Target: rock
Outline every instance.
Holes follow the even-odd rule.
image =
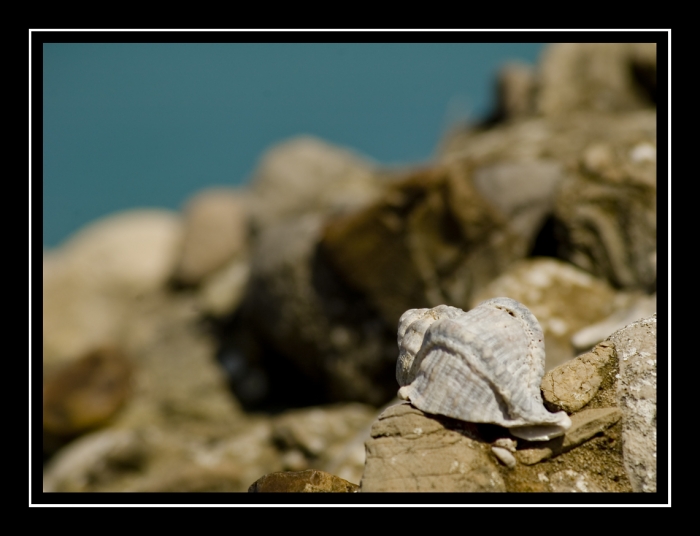
[[[176,214],[167,211],[149,210],[134,210],[113,215],[86,226],[61,247],[44,254],[43,295],[43,350],[45,367],[51,367],[76,359],[97,347],[114,343],[119,340],[133,304],[144,295],[164,287],[171,273],[181,235],[181,224]]]
[[[643,295],[634,296],[630,298],[631,303],[612,314],[608,317],[601,321],[578,331],[571,337],[571,342],[575,349],[580,352],[585,351],[602,341],[611,334],[623,328],[638,319],[649,317],[656,311],[656,294],[649,296]]]
[[[655,43],[638,44],[624,43],[559,43],[551,45],[545,50],[539,66],[539,88],[537,98],[537,107],[539,112],[547,116],[561,115],[582,110],[613,112],[626,112],[654,105],[648,87],[648,80],[656,77],[648,76],[642,80],[635,76],[635,67],[644,65],[647,70],[653,63],[653,72],[655,76]]]
[[[588,146],[579,159],[578,169],[561,183],[555,204],[555,215],[560,227],[559,256],[620,288],[650,293],[656,290],[656,176],[655,158],[640,157],[645,151],[644,147],[655,149],[655,138],[640,132],[636,140],[622,143],[599,142]]]
[[[622,414],[618,408],[613,408],[585,409],[571,416],[572,426],[563,436],[544,442],[521,442],[516,457],[519,462],[529,466],[577,447],[595,435],[605,430],[620,420]]]
[[[656,492],[656,411],[656,376],[657,360],[656,337],[656,313],[652,316],[639,320],[612,334],[607,340],[615,345],[620,366],[620,375],[617,391],[618,403],[623,416],[623,425],[622,429],[624,464],[635,492]]]
[[[565,170],[561,163],[551,159],[520,159],[512,161],[501,161],[485,164],[476,168],[474,174],[474,185],[477,191],[505,216],[511,229],[526,241],[526,250],[532,250],[536,236],[553,209],[558,184],[565,178]]]
[[[514,260],[523,256],[528,246],[521,236],[510,229],[506,218],[476,190],[468,164],[437,166],[427,170],[415,172],[389,185],[379,201],[358,212],[330,221],[324,229],[321,245],[335,271],[353,288],[362,293],[379,312],[387,326],[395,327],[401,314],[411,308],[430,307],[445,303],[465,308],[473,291],[501,272]]]
[[[43,388],[43,417],[44,451],[54,451],[60,444],[86,431],[106,424],[126,402],[129,392],[132,366],[122,353],[115,348],[106,347],[95,350],[84,357],[63,367],[60,371],[45,380]]]
[[[387,328],[362,298],[340,281],[317,246],[320,239],[323,220],[321,216],[311,214],[296,220],[268,226],[261,231],[252,253],[251,280],[242,313],[261,339],[305,376],[309,386],[306,391],[314,391],[324,398],[314,403],[350,400],[359,401],[376,405],[383,404],[396,393],[394,370],[396,357],[395,326]],[[280,390],[290,386],[288,378],[281,378]],[[261,359],[270,358],[271,351],[261,351]],[[293,397],[305,393],[303,388],[299,393],[289,393]],[[277,364],[265,364],[269,371]]]
[[[471,308],[484,300],[502,296],[510,297],[522,303],[533,312],[542,327],[545,336],[546,370],[550,370],[574,357],[575,353],[570,341],[572,334],[583,327],[608,316],[612,311],[615,304],[615,291],[608,284],[569,264],[553,258],[526,259],[516,263],[503,274],[482,288],[472,299]]]
[[[118,428],[102,430],[82,437],[61,450],[46,466],[44,474],[44,491],[172,492],[228,491],[243,492],[247,490],[250,481],[261,474],[281,470],[276,451],[270,442],[270,426],[267,421],[240,422],[238,427],[225,426],[217,428],[197,425],[193,423],[178,426],[148,425],[130,428]]]
[[[351,493],[359,491],[359,486],[346,481],[338,477],[322,471],[316,470],[308,470],[296,472],[281,472],[269,474],[262,477],[256,481],[249,487],[248,492],[305,492],[309,493],[328,492],[332,492]]]
[[[327,215],[346,212],[371,202],[379,194],[380,186],[374,164],[350,150],[332,145],[322,140],[309,136],[299,136],[274,146],[262,158],[251,182],[254,224],[257,229],[288,219],[293,219],[311,213]]]
[[[509,63],[500,68],[497,79],[496,94],[497,103],[493,121],[513,120],[532,115],[535,111],[535,100],[537,79],[535,69],[529,65],[518,63]]]
[[[498,463],[490,451],[489,445],[481,439],[476,425],[450,419],[427,415],[405,402],[386,409],[372,427],[371,437],[366,444],[367,459],[360,487],[362,492],[393,491],[439,491],[443,492],[466,491],[472,492],[505,491],[505,483],[500,473]]]
[[[545,405],[550,411],[558,411],[563,410],[569,413],[576,412],[592,400],[607,377],[617,373],[617,361],[614,357],[615,351],[613,344],[603,342],[597,345],[592,351],[577,357],[547,372],[543,378],[541,385],[542,394]]]
[[[207,276],[222,268],[234,257],[244,255],[247,248],[248,234],[248,217],[244,195],[234,188],[216,188],[202,191],[188,201],[185,212],[183,239],[178,261],[174,273],[174,279],[189,286],[198,284]]]

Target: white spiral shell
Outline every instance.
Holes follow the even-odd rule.
[[[563,434],[572,424],[565,412],[550,413],[543,405],[540,389],[545,363],[544,340],[542,330],[535,316],[522,304],[510,298],[501,297],[484,301],[468,312],[451,306],[441,305],[431,309],[412,309],[405,312],[399,322],[398,335],[399,355],[396,371],[400,398],[408,400],[420,410],[475,423],[493,423],[509,428],[513,435],[533,441],[547,440]]]

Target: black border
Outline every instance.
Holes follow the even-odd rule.
[[[668,450],[668,392],[669,374],[668,333],[669,273],[668,214],[670,181],[668,174],[668,54],[671,31],[487,31],[338,31],[192,31],[30,31],[31,53],[30,61],[31,85],[31,171],[30,175],[32,220],[30,243],[32,258],[32,299],[31,411],[30,420],[32,442],[30,446],[30,505],[218,505],[363,505],[494,505],[670,505]],[[553,493],[535,494],[376,493],[334,494],[128,493],[42,493],[41,398],[42,387],[41,338],[40,261],[43,249],[41,218],[43,201],[42,172],[42,83],[43,43],[88,43],[149,43],[176,42],[180,43],[273,42],[393,43],[398,42],[426,43],[463,42],[657,42],[657,244],[657,282],[664,284],[658,289],[657,336],[658,363],[667,364],[658,368],[657,404],[663,411],[657,412],[657,460],[657,492],[653,494],[557,494]]]

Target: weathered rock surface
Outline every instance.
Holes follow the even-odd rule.
[[[308,493],[329,492],[351,493],[359,491],[359,486],[328,473],[317,470],[307,470],[296,472],[281,472],[269,474],[262,477],[256,481],[249,487],[248,492],[304,492]]]
[[[572,334],[580,329],[606,317],[614,310],[616,292],[608,284],[569,264],[553,258],[536,258],[523,260],[515,264],[503,274],[484,287],[473,297],[471,307],[486,299],[502,296],[507,296],[521,302],[533,312],[542,327],[545,336],[546,370],[550,370],[556,366],[574,357],[575,353],[570,341]]]
[[[581,355],[557,367],[545,374],[541,384],[541,390],[545,406],[551,411],[557,411],[562,410],[571,413],[579,410],[590,402],[604,383],[617,373],[617,363],[614,346],[605,342],[598,345],[590,352]]]
[[[382,413],[372,427],[371,438],[366,444],[367,458],[365,469],[360,486],[362,492],[395,491],[440,491],[444,492],[465,491],[470,492],[505,491],[505,485],[496,460],[490,452],[490,447],[479,435],[476,425],[452,419],[427,415],[405,402],[389,408]]]
[[[655,314],[650,317],[639,320],[612,334],[607,340],[615,345],[619,362],[619,380],[617,388],[618,404],[623,415],[623,425],[622,430],[624,461],[634,491],[655,492],[657,488],[656,481],[657,450],[656,445],[657,428],[656,421],[656,379],[657,359],[656,338],[657,320]]]

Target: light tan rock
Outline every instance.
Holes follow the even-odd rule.
[[[247,249],[248,233],[248,212],[246,207],[247,201],[244,194],[233,188],[220,188],[205,189],[189,200],[185,209],[184,234],[174,277],[182,283],[192,285],[200,283],[205,277],[224,267],[224,265],[234,257],[243,255]]]
[[[607,369],[616,364],[614,357],[614,345],[605,342],[596,346],[592,351],[577,357],[547,372],[543,378],[541,385],[542,394],[546,407],[552,411],[563,410],[569,413],[576,412],[587,404],[594,397],[604,380]]]
[[[43,348],[45,365],[50,366],[76,359],[97,347],[116,342],[122,335],[124,324],[134,303],[142,296],[163,287],[172,271],[181,237],[181,222],[175,213],[162,210],[133,210],[112,215],[88,225],[58,248],[45,253],[43,280]]]
[[[296,218],[309,212],[328,214],[342,213],[367,204],[378,195],[380,188],[374,164],[366,158],[348,149],[336,146],[312,136],[299,136],[275,145],[263,155],[251,181],[253,217],[257,229],[290,218]]]
[[[474,492],[505,491],[505,485],[499,470],[499,466],[487,443],[479,440],[474,425],[451,419],[443,419],[427,415],[406,403],[387,408],[373,426],[370,440],[366,442],[367,459],[360,487],[362,492],[396,491],[437,491],[441,492],[468,491]]]
[[[591,482],[583,475],[569,469],[557,472],[548,477],[550,491],[557,493],[601,492],[602,490],[595,484]]]

